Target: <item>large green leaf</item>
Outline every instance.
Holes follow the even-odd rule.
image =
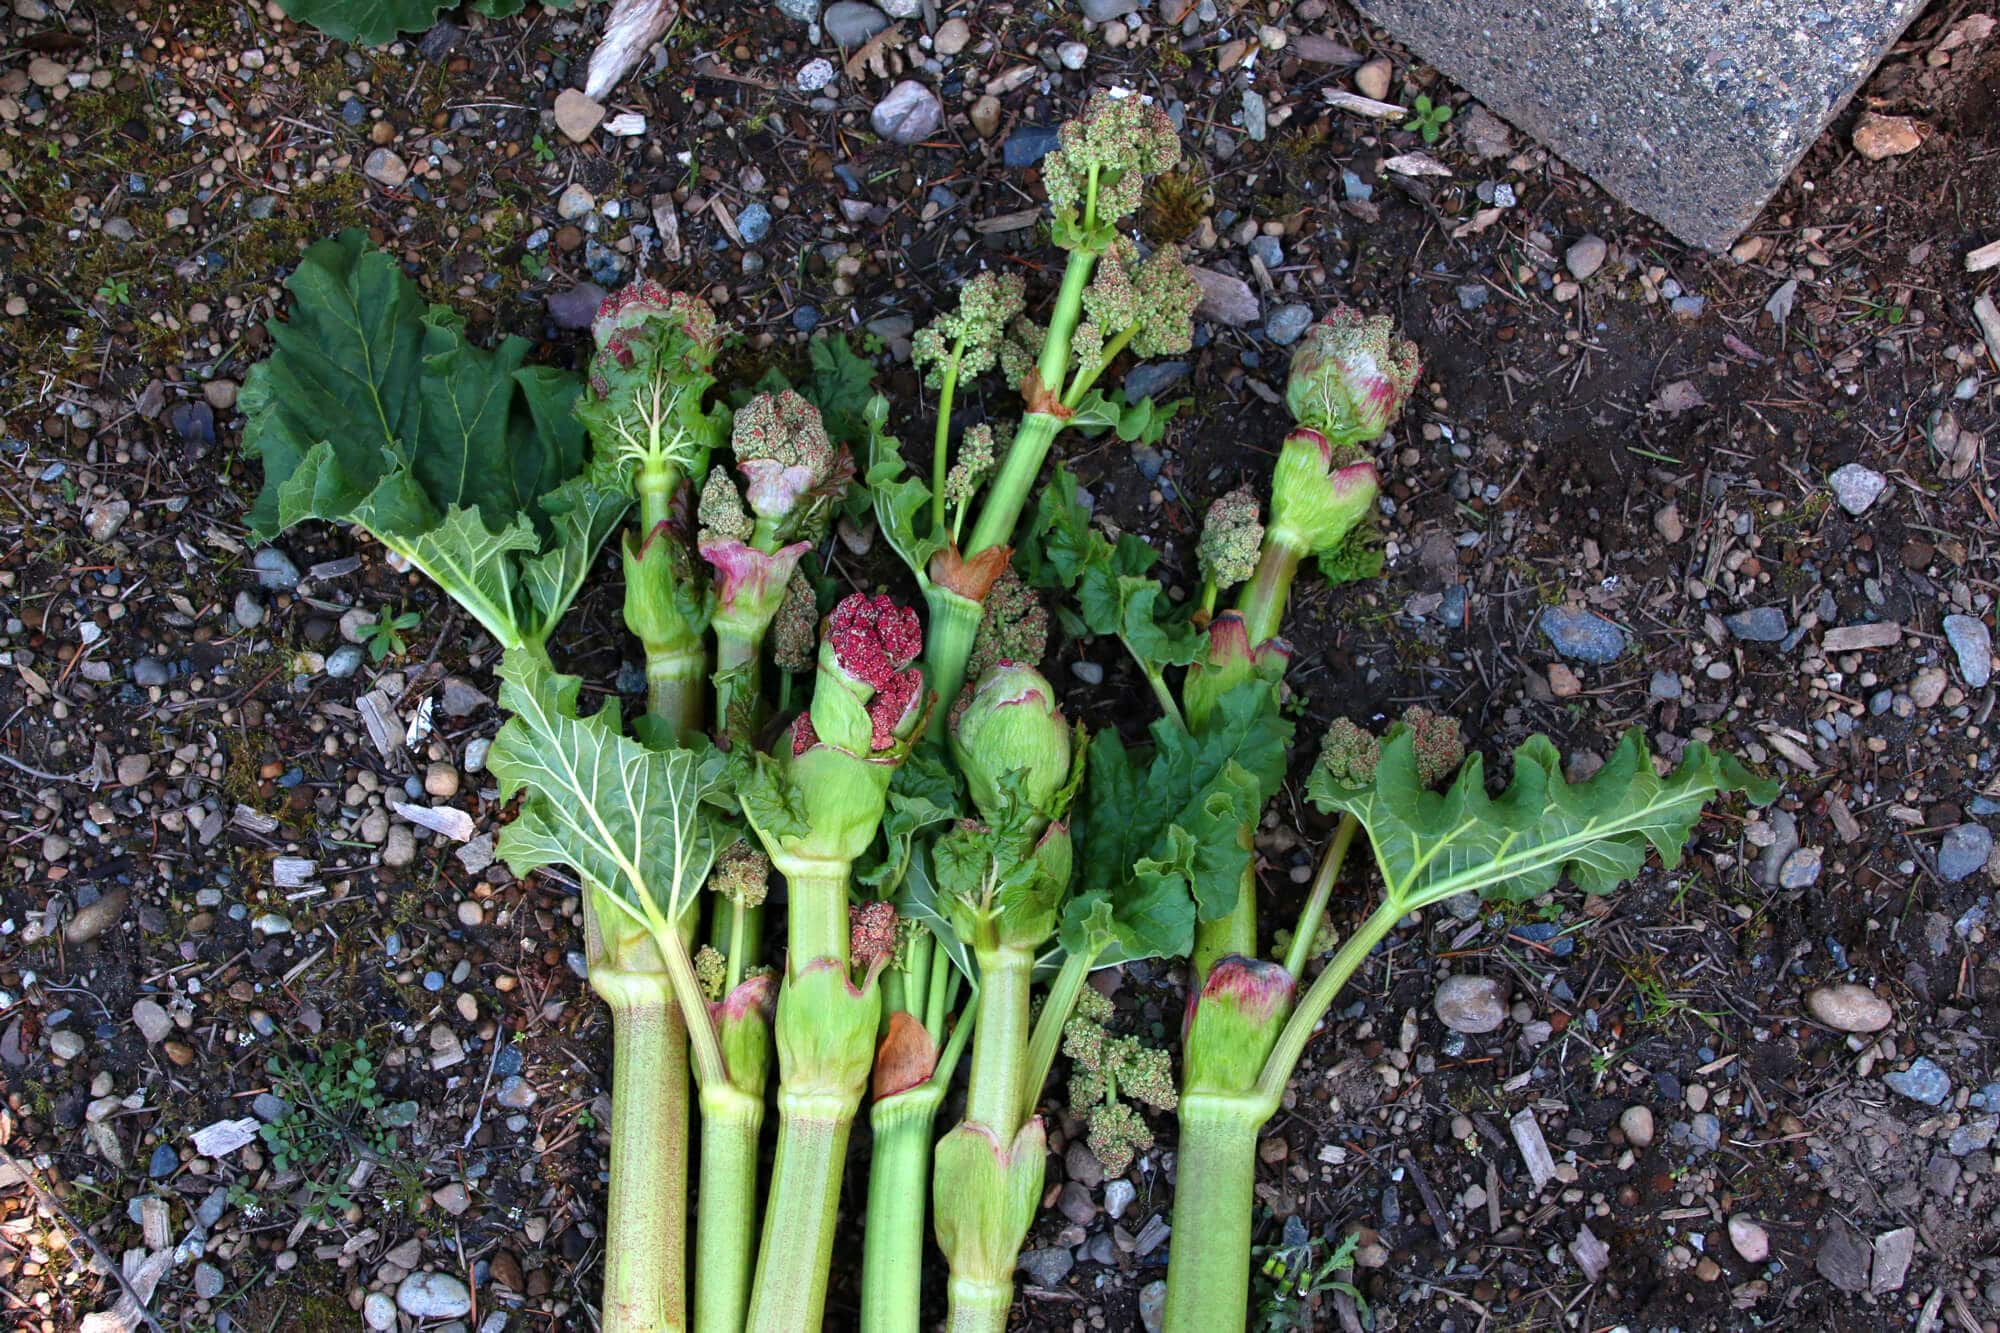
[[[1488,797],[1480,756],[1470,757],[1444,793],[1428,790],[1418,778],[1412,734],[1397,729],[1384,744],[1373,779],[1364,787],[1348,787],[1316,771],[1308,794],[1322,810],[1352,813],[1366,829],[1392,901],[1406,913],[1464,892],[1519,901],[1549,890],[1563,874],[1587,892],[1607,892],[1639,874],[1650,845],[1669,869],[1675,865],[1706,803],[1722,792],[1743,792],[1759,804],[1776,798],[1776,784],[1755,776],[1735,759],[1692,742],[1671,774],[1661,777],[1639,731],[1628,732],[1605,764],[1587,780],[1573,784],[1564,780],[1559,752],[1547,738],[1536,734],[1515,750],[1513,780],[1499,798]]]
[[[457,7],[437,0],[280,0],[280,7],[287,16],[341,40],[368,45],[383,45],[395,40],[399,34],[421,32],[430,29],[441,11]],[[490,18],[504,18],[520,12],[525,0],[471,0],[469,7]],[[584,0],[543,0],[544,9],[565,10]]]
[[[897,439],[884,431],[888,410],[887,398],[875,395],[861,414],[868,440],[864,479],[881,532],[924,588],[929,586],[928,568],[931,557],[946,545],[941,534],[918,535],[918,516],[925,513],[932,497],[929,486],[908,473]]]
[[[709,810],[717,770],[702,752],[690,749],[654,749],[623,733],[614,704],[589,717],[577,717],[578,678],[557,674],[532,654],[510,653],[503,659],[500,706],[511,714],[494,741],[488,760],[504,799],[526,792],[518,815],[502,832],[498,851],[517,875],[549,865],[570,865],[584,881],[605,891],[633,919],[655,926],[678,921],[703,887],[718,849]]]
[[[468,341],[461,318],[442,306],[427,306],[390,256],[369,248],[364,234],[352,231],[309,248],[288,284],[293,299],[288,319],[269,324],[273,352],[247,376],[240,401],[246,416],[244,449],[264,463],[265,487],[249,516],[253,530],[267,537],[308,519],[355,523],[424,570],[505,646],[541,645],[574,596],[598,550],[630,503],[625,478],[614,465],[589,465],[586,434],[572,411],[582,386],[572,373],[523,365],[529,344],[512,337],[490,352]]]
[[[1101,905],[1108,908],[1118,957],[1181,956],[1191,947],[1195,920],[1223,917],[1233,908],[1251,853],[1241,833],[1255,824],[1264,794],[1281,782],[1291,725],[1276,713],[1268,683],[1250,679],[1225,693],[1209,722],[1197,734],[1184,731],[1169,718],[1154,722],[1150,755],[1135,755],[1112,730],[1098,732],[1090,748],[1089,773],[1074,822],[1079,858],[1079,892],[1064,917],[1063,944],[1074,953],[1085,947],[1084,929]]]

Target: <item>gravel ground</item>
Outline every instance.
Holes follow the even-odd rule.
[[[1682,865],[1602,900],[1576,894],[1416,923],[1376,956],[1310,1052],[1262,1148],[1258,1244],[1321,1275],[1303,1295],[1260,1280],[1257,1318],[1270,1328],[2000,1327],[2000,1100],[1983,1007],[2000,993],[1987,942],[1994,881],[1994,482],[1982,444],[2000,425],[1995,272],[1967,256],[2000,238],[2000,40],[1973,4],[1937,4],[1729,256],[1685,251],[1327,0],[1219,12],[1213,0],[922,7],[836,4],[813,29],[775,9],[690,5],[597,123],[573,98],[602,10],[451,20],[395,48],[356,51],[247,6],[146,3],[120,12],[14,0],[0,44],[0,814],[11,833],[0,885],[0,1311],[15,1328],[69,1330],[136,1290],[162,1327],[586,1329],[599,1279],[608,1023],[582,981],[577,901],[558,879],[515,880],[493,861],[491,652],[428,586],[349,534],[307,529],[259,549],[242,523],[259,478],[238,452],[237,390],[302,244],[359,224],[482,333],[525,333],[545,360],[576,365],[596,291],[640,273],[703,292],[737,331],[728,379],[795,363],[808,335],[843,330],[876,357],[901,419],[919,411],[906,340],[979,264],[1045,268],[1036,162],[1091,87],[1122,83],[1162,99],[1184,130],[1186,168],[1150,193],[1141,228],[1211,271],[1198,348],[1127,387],[1193,400],[1157,447],[1079,446],[1070,457],[1108,515],[1154,542],[1185,585],[1206,500],[1269,471],[1289,342],[1337,299],[1391,312],[1426,354],[1425,388],[1385,446],[1387,576],[1333,592],[1303,583],[1291,626],[1301,732],[1423,701],[1455,713],[1491,755],[1543,729],[1586,769],[1632,726],[1665,752],[1712,740],[1785,780],[1777,807],[1712,814]],[[1029,1242],[1016,1326],[1049,1330],[1150,1324],[1169,1246],[1172,1119],[1124,1177],[1107,1180],[1059,1104],[1047,1207]],[[1329,831],[1298,786],[1274,801],[1259,843],[1269,906],[1294,902]],[[1137,683],[1109,644],[1062,643],[1051,669],[1091,725],[1126,722]],[[578,611],[569,664],[608,687],[637,661],[604,578]],[[1125,1024],[1171,1034],[1183,999],[1180,970],[1135,964],[1114,983]],[[1338,104],[1353,92],[1456,108],[1436,144]],[[1352,1272],[1320,1272],[1340,1237],[1359,1231]],[[830,1324],[851,1324],[854,1291],[840,1278]]]

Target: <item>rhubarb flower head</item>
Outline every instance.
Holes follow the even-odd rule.
[[[611,378],[622,370],[631,370],[652,353],[648,346],[672,353],[669,362],[676,361],[688,372],[706,372],[721,346],[716,318],[711,308],[698,298],[642,279],[609,295],[602,302],[591,326],[596,349],[590,375],[592,388],[600,397],[608,395]]]
[[[1411,706],[1388,731],[1388,737],[1407,732],[1411,737],[1417,779],[1426,787],[1437,788],[1460,769],[1466,752],[1459,721],[1421,706]],[[1351,788],[1366,787],[1373,779],[1380,760],[1383,741],[1348,719],[1340,718],[1329,726],[1315,764],[1314,779]]]
[[[1043,818],[1050,817],[1057,793],[1069,785],[1074,751],[1072,730],[1056,706],[1055,690],[1034,667],[1004,662],[989,668],[967,688],[951,713],[949,739],[952,756],[966,777],[974,803],[988,823],[1002,823],[1009,802],[1017,798]]]
[[[1352,445],[1335,445],[1316,429],[1297,427],[1284,440],[1272,481],[1271,538],[1304,555],[1326,556],[1336,552],[1372,512],[1380,491],[1380,477],[1373,462]]]
[[[923,648],[917,614],[884,595],[855,594],[843,599],[829,616],[820,649],[812,707],[793,734],[795,756],[816,743],[830,744],[858,756],[894,749],[908,737],[921,710],[923,677],[912,664]]]
[[[1231,954],[1216,962],[1200,992],[1190,995],[1183,1028],[1184,1094],[1202,1091],[1242,1096],[1253,1088],[1292,1008],[1296,981],[1280,964]]]
[[[744,507],[741,495],[734,483],[722,469],[716,468],[708,472],[697,508],[698,540],[704,544],[729,541],[748,542],[754,531],[753,521]]]
[[[952,353],[957,348],[956,374],[959,382],[969,382],[994,367],[1009,326],[1025,309],[1025,280],[1018,274],[998,274],[988,271],[975,276],[962,290],[957,309],[942,315],[912,339],[912,358],[930,388],[941,388],[947,376],[953,372]]]
[[[1130,343],[1131,352],[1143,359],[1184,354],[1193,346],[1193,314],[1201,299],[1201,289],[1182,261],[1176,246],[1164,245],[1155,250],[1140,267],[1134,281],[1140,295],[1139,330]]]
[[[1073,1062],[1068,1094],[1072,1110],[1086,1115],[1089,1128],[1086,1142],[1109,1176],[1123,1175],[1136,1154],[1153,1146],[1152,1132],[1132,1102],[1171,1112],[1178,1104],[1168,1053],[1148,1046],[1134,1037],[1114,1034],[1105,1028],[1114,1013],[1110,1001],[1087,986],[1079,994],[1076,1013],[1063,1027],[1063,1053]]]
[[[770,631],[775,664],[783,671],[795,673],[810,670],[814,665],[819,619],[816,597],[810,581],[803,572],[795,569],[785,591]]]
[[[1322,740],[1315,768],[1326,780],[1348,787],[1364,787],[1372,780],[1380,758],[1381,745],[1377,737],[1347,718],[1336,718],[1330,725]]]
[[[771,865],[768,856],[748,838],[739,837],[717,859],[708,877],[707,887],[728,901],[747,907],[761,906],[766,899]]]
[[[738,470],[743,477],[749,509],[755,514],[760,537],[781,541],[800,533],[817,536],[833,503],[845,494],[854,472],[850,456],[832,444],[816,407],[794,391],[760,394],[736,413],[731,441]]]
[[[1464,760],[1466,752],[1460,723],[1456,719],[1417,705],[1405,710],[1399,725],[1411,733],[1415,764],[1419,780],[1427,787],[1438,787],[1457,772]]]
[[[1170,170],[1180,158],[1180,142],[1170,119],[1159,106],[1134,94],[1096,93],[1080,115],[1060,128],[1060,147],[1043,160],[1042,172],[1051,205],[1058,215],[1102,227],[1112,225],[1139,209],[1144,178]]]
[[[1292,361],[1286,394],[1289,409],[1297,423],[1320,431],[1338,446],[1376,440],[1393,423],[1414,386],[1421,362],[1415,345],[1395,334],[1393,321],[1387,316],[1366,316],[1356,310],[1341,306],[1311,328]]]
[[[967,679],[975,681],[989,668],[1003,661],[1032,665],[1039,663],[1047,652],[1049,615],[1038,594],[1009,567],[1000,574],[984,601],[981,621],[967,665]]]
[[[850,906],[850,958],[856,969],[865,975],[889,964],[898,946],[898,919],[893,905],[886,901],[873,900]]]
[[[1221,591],[1248,580],[1255,570],[1264,533],[1259,502],[1249,487],[1238,487],[1214,501],[1208,509],[1197,548],[1197,560],[1203,578]]]

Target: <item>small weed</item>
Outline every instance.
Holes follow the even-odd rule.
[[[413,630],[420,622],[420,616],[412,610],[393,614],[385,607],[372,623],[359,627],[359,633],[372,661],[378,663],[393,655],[397,657],[407,651],[407,644],[402,636],[404,631]]]
[[[1410,106],[1411,116],[1406,127],[1416,131],[1427,145],[1436,144],[1442,136],[1445,127],[1452,118],[1453,110],[1450,106],[1436,103],[1427,95],[1419,94]]]
[[[397,1152],[395,1126],[408,1123],[411,1104],[384,1105],[375,1074],[375,1063],[365,1041],[337,1041],[305,1060],[274,1055],[266,1064],[275,1095],[289,1104],[285,1116],[260,1128],[260,1135],[278,1172],[295,1171],[304,1179],[305,1214],[309,1220],[323,1220],[344,1212],[352,1202],[345,1191],[349,1156],[357,1151],[382,1160],[393,1160]]]
[[[1360,1237],[1352,1232],[1328,1251],[1325,1239],[1312,1236],[1296,1216],[1286,1219],[1283,1241],[1278,1245],[1260,1248],[1261,1266],[1257,1275],[1257,1307],[1248,1326],[1257,1333],[1283,1333],[1311,1327],[1310,1316],[1325,1295],[1341,1292],[1351,1297],[1365,1315],[1368,1303],[1355,1286],[1332,1275],[1353,1265]]]
[[[542,135],[538,133],[532,139],[530,147],[533,158],[537,163],[546,165],[555,161],[556,156],[555,152]]]
[[[131,296],[129,281],[120,277],[106,280],[96,291],[97,298],[108,305],[116,307],[130,306]]]

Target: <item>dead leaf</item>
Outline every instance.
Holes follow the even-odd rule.
[[[892,1012],[888,1030],[879,1044],[872,1078],[874,1100],[878,1101],[914,1087],[930,1078],[936,1066],[939,1052],[935,1042],[923,1025],[907,1012],[899,1009]]]
[[[1505,210],[1495,207],[1479,209],[1472,218],[1451,231],[1452,239],[1460,239],[1481,233],[1499,220]]]
[[[1417,151],[1398,155],[1383,161],[1381,165],[1383,169],[1410,176],[1437,176],[1450,177],[1452,171],[1428,153]]]
[[[1930,442],[1939,459],[1939,475],[1948,480],[1961,480],[1970,475],[1982,443],[1980,434],[1962,429],[1954,413],[1947,410],[1934,414],[1931,424]]]
[[[1793,310],[1799,284],[1797,279],[1791,279],[1779,286],[1764,305],[1764,310],[1776,323],[1783,325],[1788,319]]]
[[[900,23],[893,23],[887,28],[871,37],[853,52],[844,63],[845,74],[850,80],[859,79],[865,70],[871,72],[878,79],[889,78],[888,57],[890,52],[899,50],[908,43]]]
[[[1707,401],[1691,380],[1682,379],[1672,382],[1662,388],[1657,397],[1648,405],[1652,410],[1661,411],[1673,416],[1707,405]]]

